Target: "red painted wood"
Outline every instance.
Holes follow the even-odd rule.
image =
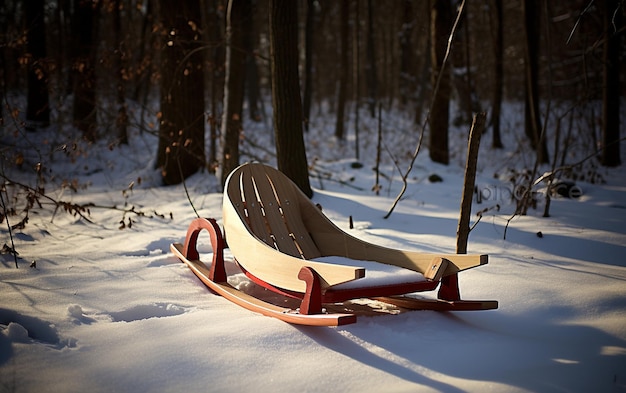
[[[298,278],[306,282],[306,288],[300,308],[300,313],[305,315],[318,314],[322,313],[322,302],[321,281],[319,276],[315,270],[309,267],[303,267],[298,274]]]
[[[175,255],[190,268],[193,272],[209,289],[228,300],[248,310],[279,319],[288,323],[312,326],[338,326],[355,323],[357,319],[356,315],[344,313],[304,315],[288,308],[277,306],[246,294],[234,288],[227,283],[218,283],[209,279],[209,270],[205,264],[198,260],[190,260],[185,257],[183,245],[179,244],[172,244],[170,248]]]
[[[211,244],[213,252],[212,264],[210,270],[210,279],[215,282],[226,282],[227,278],[225,270],[223,254],[225,243],[219,226],[215,220],[211,218],[197,218],[191,222],[188,228],[185,243],[183,247],[183,255],[190,260],[199,260],[199,254],[197,250],[197,242],[198,236],[203,229],[209,232]]]
[[[438,281],[418,281],[410,283],[394,284],[352,289],[336,290],[331,288],[322,293],[322,303],[337,303],[352,299],[401,295],[414,292],[419,292],[435,290],[439,283]],[[281,295],[293,298],[302,299],[304,294],[302,293],[285,290],[274,286],[260,279],[245,269],[241,265],[239,267],[247,277],[256,284]]]
[[[444,300],[450,301],[454,301],[461,300],[459,287],[458,284],[458,274],[453,274],[442,278],[440,288],[438,292],[438,298]]]

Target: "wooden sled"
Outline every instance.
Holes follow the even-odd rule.
[[[371,298],[411,310],[459,311],[497,309],[498,301],[469,301],[461,299],[458,283],[458,272],[488,263],[487,255],[434,254],[400,250],[375,245],[358,239],[344,232],[335,225],[281,172],[263,164],[249,163],[240,166],[231,173],[226,182],[223,203],[224,234],[239,269],[253,282],[277,294],[302,300],[298,309],[281,307],[241,292],[228,284],[224,260],[225,241],[220,228],[214,219],[198,218],[190,224],[184,245],[174,243],[170,248],[211,290],[247,309],[291,323],[318,326],[338,326],[356,322],[356,315],[351,313],[329,313],[324,306],[362,298]],[[204,230],[209,231],[213,253],[210,267],[201,262],[196,246],[199,233]],[[419,299],[405,295],[417,292],[434,291],[438,286],[437,299]]]

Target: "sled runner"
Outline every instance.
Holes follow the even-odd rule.
[[[291,323],[320,326],[337,326],[356,322],[356,313],[329,312],[332,306],[353,299],[371,298],[407,309],[450,311],[496,309],[498,301],[469,301],[461,299],[458,284],[458,272],[488,263],[487,255],[421,253],[378,246],[358,239],[344,232],[335,225],[281,172],[263,164],[249,163],[240,166],[229,175],[225,186],[223,204],[224,240],[221,229],[214,219],[198,218],[190,224],[184,245],[174,243],[171,247],[174,254],[189,266],[205,285],[218,294],[247,309]],[[240,291],[228,284],[224,258],[226,241],[239,269],[253,282],[279,295],[302,300],[297,308],[282,307]],[[203,229],[209,232],[213,251],[212,264],[208,266],[201,262],[196,248],[198,236]],[[438,288],[437,299],[421,299],[405,295],[417,292],[432,291]]]

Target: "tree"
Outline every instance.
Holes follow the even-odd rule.
[[[74,4],[74,12],[72,16],[73,61],[72,68],[73,91],[74,95],[73,115],[74,125],[82,132],[85,139],[92,142],[97,139],[96,92],[96,76],[95,69],[97,48],[95,44],[97,41],[96,37],[97,27],[97,4],[90,1],[76,0]]]
[[[161,169],[163,183],[168,184],[178,184],[202,167],[205,161],[204,150],[204,116],[203,53],[200,49],[200,8],[198,0],[183,0],[176,2],[169,0],[160,0],[160,15],[164,30],[162,35],[164,39],[161,44],[160,87],[161,91],[159,141],[156,166]]]
[[[367,59],[365,69],[367,83],[369,108],[371,117],[375,119],[378,99],[378,80],[376,63],[377,59],[375,51],[375,37],[373,17],[374,7],[371,0],[367,1],[368,16],[367,27],[368,25],[367,34]]]
[[[305,28],[305,54],[304,77],[303,102],[303,114],[305,129],[308,132],[309,127],[311,104],[312,95],[313,69],[314,37],[315,31],[315,0],[307,0],[307,10]]]
[[[622,14],[620,0],[607,0],[604,4],[604,29],[603,58],[603,84],[602,93],[603,99],[602,132],[602,144],[603,150],[601,156],[602,165],[612,167],[621,165],[620,152],[620,75],[620,64],[621,36]]]
[[[221,129],[221,184],[224,185],[228,176],[239,164],[239,143],[242,127],[242,115],[245,81],[245,74],[246,54],[241,51],[244,41],[243,34],[245,14],[250,15],[251,0],[229,0],[227,12],[226,47],[226,60],[225,64],[226,70],[224,92],[224,105]]]
[[[278,169],[290,178],[307,196],[311,197],[313,193],[309,183],[308,168],[303,133],[302,108],[300,94],[298,68],[298,28],[297,3],[291,0],[270,0],[269,4],[270,10],[269,24],[270,36],[270,51],[272,86],[272,97]]]
[[[398,35],[400,55],[400,68],[398,76],[399,92],[400,95],[399,100],[401,107],[405,107],[415,87],[414,74],[411,70],[413,63],[413,57],[414,49],[412,43],[412,37],[415,26],[415,17],[412,6],[412,0],[403,0],[402,25]]]
[[[452,28],[452,6],[450,0],[435,0],[431,10],[431,86],[435,86],[441,72],[441,77],[439,88],[434,97],[429,121],[430,131],[429,154],[432,161],[448,165],[449,161],[448,136],[449,116],[450,82],[449,71],[449,67],[442,67],[446,52],[448,39]]]
[[[503,93],[503,57],[504,53],[503,36],[504,32],[503,25],[503,0],[494,0],[495,16],[490,13],[490,19],[495,25],[492,29],[494,32],[493,40],[494,60],[494,89],[493,93],[491,121],[492,125],[492,148],[502,148],[503,146],[501,139],[500,124],[501,109]]]
[[[468,7],[459,20],[454,40],[455,44],[451,52],[451,63],[452,71],[450,77],[451,88],[454,89],[458,109],[453,119],[453,123],[457,125],[464,124],[472,124],[473,114],[480,111],[480,104],[477,99],[476,92],[472,84],[472,69],[470,43],[470,21],[472,20],[470,11],[471,7]],[[460,1],[455,1],[457,8]]]
[[[542,129],[539,106],[539,43],[540,37],[539,16],[538,11],[540,7],[537,0],[523,0],[522,5],[524,21],[524,28],[526,45],[525,46],[525,123],[525,132],[536,152],[538,163],[549,163],[549,157],[545,135]]]
[[[117,75],[117,79],[116,96],[118,108],[118,114],[116,120],[117,137],[120,144],[128,144],[128,135],[127,130],[128,120],[127,109],[125,99],[126,93],[125,84],[125,76],[126,72],[125,67],[125,45],[122,32],[121,21],[122,4],[120,0],[113,0],[113,20],[115,40],[114,41],[117,46],[114,54],[115,68]]]
[[[218,113],[221,109],[219,103],[223,103],[224,85],[225,45],[217,44],[223,42],[225,25],[223,19],[221,0],[202,0],[202,6],[206,13],[205,19],[207,28],[205,30],[206,40],[213,44],[209,52],[208,66],[208,74],[209,94],[210,98],[208,123],[210,128],[210,136],[208,156],[209,172],[215,173],[221,160],[218,156],[218,139],[220,138],[218,128],[221,125],[218,119]]]
[[[28,89],[26,119],[26,127],[29,129],[34,129],[38,127],[47,127],[50,122],[49,96],[47,82],[48,84],[48,72],[46,64],[46,40],[44,12],[44,0],[32,0],[25,3],[26,23],[28,42],[27,40],[28,77]]]
[[[340,46],[339,50],[340,58],[339,82],[338,80],[339,88],[336,113],[335,136],[341,140],[344,138],[345,131],[344,118],[347,97],[349,66],[349,46],[348,42],[349,34],[349,12],[350,2],[346,1],[341,1],[341,8]]]
[[[259,75],[256,57],[256,45],[255,40],[258,36],[257,30],[253,15],[255,12],[253,1],[244,6],[244,14],[242,18],[242,24],[247,27],[242,29],[243,37],[243,49],[245,52],[245,70],[246,74],[244,79],[246,98],[248,105],[249,118],[256,122],[261,121],[261,116],[259,107],[259,103],[261,95],[259,83]]]

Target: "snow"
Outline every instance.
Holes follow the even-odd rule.
[[[150,134],[133,131],[130,145],[109,149],[105,143],[88,146],[79,143],[76,150],[59,148],[58,136],[51,129],[45,150],[55,159],[45,164],[51,179],[45,190],[57,200],[98,205],[90,208],[89,222],[46,205],[32,210],[26,227],[13,233],[21,267],[15,270],[12,254],[0,255],[0,392],[178,392],[182,391],[375,392],[626,392],[626,176],[621,168],[601,169],[606,184],[577,182],[584,194],[578,199],[553,198],[549,218],[542,217],[543,197],[539,195],[539,208],[507,222],[513,210],[510,185],[501,175],[509,165],[524,163],[514,135],[505,136],[506,151],[492,151],[487,140],[482,142],[477,183],[484,196],[481,204],[474,202],[474,212],[499,204],[500,210],[490,209],[470,234],[468,252],[490,254],[489,264],[460,274],[462,297],[469,299],[499,300],[499,310],[446,313],[415,311],[393,315],[359,316],[356,324],[333,328],[295,326],[247,311],[209,292],[185,266],[169,253],[169,244],[183,241],[188,223],[196,217],[183,185],[160,187],[152,163],[156,141]],[[409,179],[409,188],[390,218],[383,219],[402,184],[389,154],[383,153],[381,196],[374,195],[375,121],[364,121],[361,139],[362,168],[353,168],[353,143],[333,140],[331,126],[318,120],[307,137],[308,157],[315,170],[310,182],[315,189],[314,200],[339,227],[362,239],[389,247],[445,253],[454,252],[462,183],[466,128],[451,135],[452,162],[448,167],[431,163],[424,148]],[[201,172],[185,182],[191,202],[200,215],[221,219],[221,195],[216,177]],[[417,137],[409,119],[398,116],[386,118],[385,144],[404,170]],[[241,146],[250,153],[257,144],[268,146],[271,139],[267,124],[249,125],[245,135],[256,143]],[[38,158],[26,155],[24,168],[7,172],[17,181],[35,184],[31,168]],[[201,239],[202,260],[210,261],[209,239]],[[77,180],[78,192],[60,186],[63,180]],[[433,184],[427,179],[434,172],[444,180]],[[1,237],[10,245],[9,235],[4,222]],[[118,210],[133,207],[144,216]],[[16,143],[7,132],[2,143]],[[260,149],[254,156],[271,161]],[[347,228],[350,215],[355,228]],[[19,192],[9,186],[8,195]]]

